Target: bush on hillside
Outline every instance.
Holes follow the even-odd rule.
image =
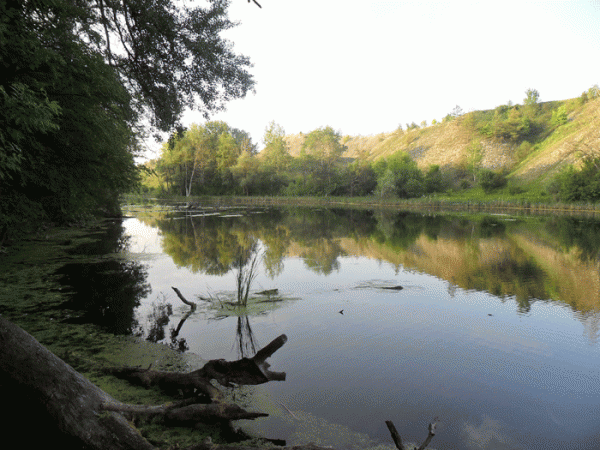
[[[600,200],[600,158],[590,158],[585,158],[582,170],[578,170],[571,166],[566,169],[554,178],[549,190],[552,193],[558,194],[559,198],[564,201],[596,201]]]
[[[447,186],[445,181],[439,165],[430,165],[430,166],[425,175],[424,181],[425,193],[443,192]]]
[[[394,195],[400,198],[410,198],[419,197],[425,193],[425,179],[422,172],[408,154],[403,152],[399,152],[387,158],[379,161],[374,164],[373,169],[377,175],[377,186],[376,193],[380,196],[385,197],[389,197]]]
[[[482,169],[478,172],[477,179],[478,177],[478,182],[486,194],[490,193],[497,189],[504,187],[507,183],[507,179],[505,174],[493,171],[489,169]]]

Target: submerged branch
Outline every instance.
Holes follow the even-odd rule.
[[[179,289],[175,288],[177,287],[172,287],[172,288],[183,303],[184,303],[192,308],[192,311],[195,310],[197,305],[193,302],[188,301],[182,294]]]

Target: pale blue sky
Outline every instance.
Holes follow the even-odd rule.
[[[234,45],[236,52],[249,56],[255,65],[251,70],[257,82],[256,93],[230,103],[226,111],[212,117],[249,132],[261,149],[265,126],[273,119],[289,133],[308,132],[318,127],[329,125],[343,134],[366,135],[392,131],[400,124],[442,118],[458,104],[465,112],[474,109],[490,109],[508,102],[521,103],[528,88],[538,89],[542,101],[572,98],[600,81],[600,1],[532,1],[528,0],[474,1],[294,0],[258,0],[263,9],[245,0],[232,0],[229,17],[242,23],[225,35]],[[202,115],[191,112],[185,115],[184,124],[203,123]]]

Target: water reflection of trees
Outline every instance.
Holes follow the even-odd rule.
[[[146,283],[147,273],[144,267],[136,261],[125,261],[108,260],[103,262],[91,263],[79,263],[67,264],[57,271],[60,276],[59,282],[67,287],[64,292],[70,292],[70,299],[63,306],[68,309],[81,311],[81,315],[72,321],[83,323],[95,323],[116,334],[130,334],[135,327],[137,323],[134,317],[134,310],[151,291],[150,285]]]
[[[526,313],[530,311],[532,301],[536,299],[543,299],[548,298],[545,280],[546,275],[531,256],[527,255],[523,250],[515,246],[509,246],[506,252],[499,258],[493,260],[487,264],[481,264],[467,276],[471,277],[465,284],[471,289],[483,290],[500,297],[511,296],[515,297],[521,313]]]
[[[69,320],[72,322],[98,324],[107,330],[116,334],[129,334],[138,326],[133,311],[152,290],[147,281],[147,271],[143,264],[135,260],[106,259],[99,261],[64,264],[57,272],[59,283],[63,285],[63,292],[70,294],[69,300],[61,306],[80,312],[77,317]],[[101,228],[89,235],[90,240],[72,249],[68,253],[88,256],[113,254],[126,250],[129,238],[123,234],[124,230],[120,222],[108,222]]]
[[[252,224],[242,218],[211,216],[203,216],[201,217],[187,217],[181,220],[161,220],[157,223],[163,233],[163,250],[170,255],[178,266],[187,267],[194,272],[201,272],[213,275],[223,275],[239,264],[240,255],[245,256],[244,263],[249,257],[257,241],[252,232]]]
[[[239,358],[251,358],[256,352],[256,343],[255,338],[249,319],[248,315],[241,315],[237,317],[236,338],[236,349]]]
[[[588,218],[556,217],[546,223],[546,230],[558,239],[564,251],[568,251],[576,248],[582,261],[596,260],[600,259],[600,221]]]
[[[495,216],[468,217],[451,215],[432,215],[407,212],[288,208],[267,210],[260,214],[245,214],[240,217],[209,216],[157,221],[162,232],[164,249],[178,265],[209,274],[223,274],[235,268],[240,254],[247,260],[260,241],[263,247],[265,271],[272,277],[282,273],[285,256],[302,257],[307,268],[326,275],[338,269],[340,258],[346,255],[358,255],[387,261],[397,266],[418,270],[449,280],[455,287],[484,290],[500,297],[514,297],[523,313],[529,311],[532,301],[561,298],[576,308],[583,307],[580,300],[574,299],[565,285],[565,271],[573,278],[589,272],[600,251],[600,223],[590,219],[554,218],[549,220],[504,218]],[[583,309],[599,304],[600,280],[598,276],[587,297],[593,297]],[[550,254],[562,261],[561,274],[552,268]],[[579,262],[563,256],[568,253],[576,254]]]
[[[142,325],[139,326],[135,334],[141,336],[145,335],[147,341],[155,343],[163,341],[166,336],[166,328],[170,322],[170,318],[173,314],[172,304],[165,302],[164,298],[159,301],[152,302],[152,308],[147,317],[148,321],[148,327],[145,331]],[[165,343],[173,349],[178,351],[183,352],[189,349],[185,338],[179,338],[178,335],[183,324],[187,318],[191,315],[192,311],[189,311],[180,321],[176,328],[171,327],[169,331],[169,341]]]

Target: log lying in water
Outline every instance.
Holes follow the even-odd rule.
[[[3,407],[12,416],[5,419],[4,437],[8,442],[15,441],[22,448],[34,448],[47,446],[48,440],[60,442],[62,449],[113,450],[156,450],[120,413],[141,414],[164,418],[165,425],[173,423],[190,425],[207,420],[226,421],[261,417],[267,414],[248,412],[237,406],[220,403],[216,387],[209,388],[196,381],[208,376],[224,385],[235,384],[259,384],[272,380],[285,379],[285,374],[270,372],[265,360],[285,344],[287,338],[282,334],[253,357],[231,362],[219,360],[211,361],[191,378],[194,389],[206,389],[205,395],[214,400],[213,404],[199,404],[196,397],[160,406],[127,405],[118,401],[100,389],[47,349],[25,331],[0,316],[0,386],[3,390]],[[264,447],[216,445],[209,442],[204,442],[183,450],[268,450]],[[281,450],[325,450],[325,448],[309,444],[295,447],[281,447]],[[151,382],[150,370],[136,369],[139,382]],[[434,435],[435,423],[430,428],[428,437],[421,447],[426,446]],[[31,425],[35,427],[35,433],[30,432]],[[27,433],[22,433],[23,427],[27,427]],[[22,417],[27,417],[24,424]],[[121,369],[123,375],[127,370]]]
[[[199,393],[219,402],[221,398],[221,392],[209,382],[214,379],[223,386],[230,387],[234,384],[239,385],[257,385],[272,381],[284,381],[286,377],[285,372],[271,372],[266,359],[284,345],[287,340],[286,335],[281,335],[257,352],[253,358],[244,358],[231,362],[219,359],[209,361],[200,369],[187,373],[164,372],[147,369],[127,367],[123,368],[108,368],[103,370],[115,376],[146,387],[157,386],[171,395],[180,391],[185,394]]]

